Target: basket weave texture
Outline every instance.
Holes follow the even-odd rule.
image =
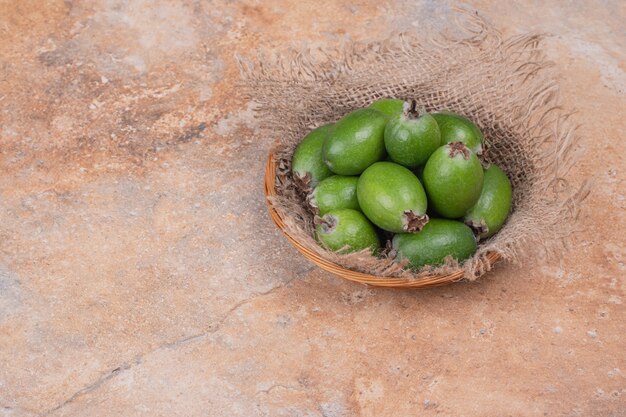
[[[426,41],[407,34],[399,34],[380,42],[346,44],[333,51],[295,51],[277,56],[259,56],[251,60],[240,58],[244,90],[257,104],[256,111],[264,135],[280,139],[269,155],[265,175],[265,190],[270,216],[292,244],[307,258],[322,268],[347,279],[370,285],[411,288],[419,288],[446,284],[463,279],[474,280],[490,270],[499,259],[520,264],[541,247],[548,255],[562,252],[564,240],[574,231],[580,204],[588,194],[588,185],[571,186],[566,177],[576,160],[574,130],[569,123],[570,113],[560,107],[555,73],[540,48],[541,35],[531,34],[504,39],[498,31],[473,14],[461,13],[457,36],[440,34]],[[290,169],[291,156],[300,139],[314,127],[337,120],[349,112],[384,97],[418,100],[428,111],[449,110],[468,116],[482,129],[486,140],[483,163],[497,163],[509,175],[514,189],[512,213],[501,231],[480,244],[475,255],[461,264],[450,260],[440,267],[411,271],[391,257],[374,257],[366,251],[342,254],[326,251],[315,242],[313,219],[302,196],[295,187]]]

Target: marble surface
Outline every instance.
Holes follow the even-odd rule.
[[[624,348],[626,294],[624,112],[626,105],[626,5],[621,1],[465,2],[508,36],[536,30],[552,34],[543,45],[558,70],[564,104],[578,110],[580,160],[571,177],[576,181],[592,177],[595,189],[580,213],[580,230],[559,260],[529,259],[523,267],[501,266],[478,282],[416,292],[370,289],[338,279],[306,262],[275,229],[266,214],[261,180],[266,154],[273,140],[259,136],[251,104],[240,95],[235,54],[301,45],[329,46],[346,39],[379,39],[398,29],[426,33],[444,28],[453,17],[450,1],[293,1],[4,0],[0,8],[0,416],[313,416],[626,416],[626,352]]]

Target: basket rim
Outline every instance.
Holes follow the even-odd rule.
[[[271,201],[271,197],[277,195],[275,184],[277,159],[272,151],[269,151],[265,169],[264,188],[265,199],[270,217],[274,223],[292,245],[306,258],[317,266],[342,278],[370,286],[397,288],[407,288],[416,289],[447,285],[464,279],[464,271],[460,268],[448,274],[439,274],[427,275],[417,278],[387,277],[373,275],[349,269],[323,258],[303,245],[287,231],[283,220]],[[501,260],[501,255],[492,251],[485,254],[491,265]]]

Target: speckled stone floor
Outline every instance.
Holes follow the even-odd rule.
[[[393,31],[408,30],[424,34],[444,28],[453,16],[450,1],[293,1],[1,0],[0,15],[0,416],[415,416],[626,416],[626,297],[624,110],[626,106],[626,5],[621,1],[471,2],[462,4],[477,11],[507,36],[536,30],[550,33],[543,46],[558,71],[564,104],[577,110],[582,158],[572,174],[574,182],[593,177],[594,189],[580,216],[582,232],[571,238],[571,251],[554,260],[528,260],[523,267],[501,266],[478,282],[416,292],[370,289],[341,280],[308,264],[277,232],[266,215],[261,179],[267,152],[274,139],[259,136],[251,104],[241,97],[234,55],[299,45],[329,46],[345,39],[381,39]]]

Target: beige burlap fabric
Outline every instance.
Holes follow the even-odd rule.
[[[440,34],[424,40],[408,34],[399,34],[380,42],[347,44],[333,51],[295,51],[279,56],[258,56],[252,59],[240,59],[244,88],[250,98],[258,103],[257,112],[263,134],[277,142],[273,152],[281,160],[276,182],[278,196],[271,202],[285,220],[287,230],[305,246],[325,258],[348,268],[381,276],[417,277],[431,273],[444,273],[460,266],[452,262],[434,270],[408,271],[390,257],[374,257],[364,252],[342,255],[326,251],[317,244],[313,236],[313,218],[302,197],[295,191],[290,171],[290,159],[296,144],[314,127],[337,120],[347,113],[384,97],[415,99],[430,111],[447,109],[467,116],[480,127],[486,137],[486,150],[482,161],[496,163],[508,173],[514,188],[513,210],[504,228],[490,239],[480,242],[477,254],[462,264],[467,279],[474,279],[492,268],[485,255],[488,251],[498,252],[505,260],[520,263],[538,254],[532,249],[539,247],[552,254],[563,252],[563,241],[575,230],[578,209],[589,187],[569,183],[566,178],[575,160],[575,133],[568,119],[571,114],[560,107],[555,73],[540,48],[541,35],[531,34],[503,39],[500,33],[475,15],[461,12],[460,35],[452,36]]]

